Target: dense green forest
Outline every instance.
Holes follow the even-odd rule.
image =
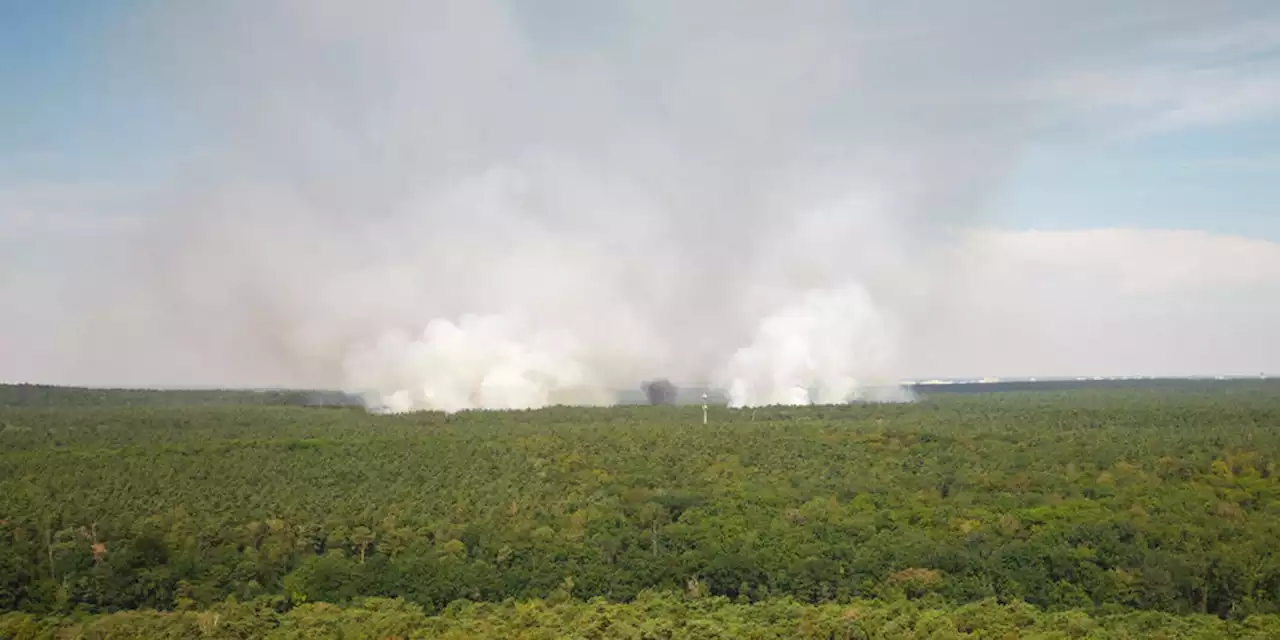
[[[0,612],[0,637],[319,637],[849,637],[1136,637],[1276,637],[1280,632],[1280,562],[1270,550],[1280,535],[1280,385],[1256,381],[1191,389],[1136,389],[934,395],[912,404],[713,411],[706,427],[697,407],[553,408],[535,411],[376,416],[356,408],[115,402],[0,408]]]

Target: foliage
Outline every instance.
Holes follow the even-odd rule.
[[[102,639],[148,638],[267,639],[296,639],[320,637],[363,638],[519,639],[600,638],[645,639],[815,639],[1011,637],[1032,639],[1107,638],[1273,638],[1280,633],[1280,616],[1253,616],[1239,623],[1205,615],[1178,616],[1152,612],[1129,612],[1094,615],[1077,611],[1047,613],[1024,603],[1001,604],[992,599],[956,606],[937,601],[877,600],[809,605],[785,597],[757,603],[734,603],[726,598],[690,598],[683,594],[645,592],[629,603],[611,603],[599,598],[589,601],[477,603],[459,600],[434,617],[420,607],[400,599],[366,598],[344,607],[318,602],[285,609],[269,598],[242,604],[231,602],[200,612],[133,611],[78,618],[39,618],[26,614],[0,615],[0,634],[17,640],[72,637]]]
[[[347,627],[347,635],[437,633],[446,637],[551,637],[558,623],[589,637],[592,621],[611,620],[595,637],[719,637],[737,627],[740,637],[793,637],[806,619],[817,636],[943,637],[1030,620],[1012,631],[1021,637],[1155,636],[1243,637],[1274,624],[1280,609],[1280,562],[1269,549],[1280,532],[1280,488],[1276,472],[1280,388],[1254,383],[1197,391],[1144,389],[937,395],[915,404],[732,410],[717,407],[705,427],[698,407],[656,406],[377,416],[355,409],[220,405],[0,408],[0,611],[5,610],[0,636],[39,637],[82,625],[86,637],[258,637],[263,629],[287,637]]]

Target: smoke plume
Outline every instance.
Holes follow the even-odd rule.
[[[792,404],[838,404],[857,399],[891,400],[909,398],[894,375],[897,339],[892,321],[880,310],[865,289],[852,284],[840,290],[817,290],[806,293],[794,304],[778,311],[762,321],[750,345],[734,353],[720,382],[728,388],[730,407]]]
[[[677,399],[678,391],[677,387],[668,380],[662,379],[643,383],[642,388],[650,405],[674,405]]]
[[[483,408],[498,409],[528,409],[554,404],[578,404],[590,402],[593,396],[584,389],[592,377],[578,360],[572,336],[534,333],[523,329],[502,316],[465,316],[456,324],[444,319],[432,320],[417,339],[395,332],[384,334],[370,350],[355,349],[345,366],[350,387],[376,393],[379,408],[398,413],[423,406],[446,411]]]
[[[923,25],[914,10],[854,2],[534,3],[496,0],[341,2],[231,0],[214,3],[161,3],[130,27],[123,52],[198,136],[165,192],[141,212],[148,216],[113,287],[97,287],[97,326],[75,332],[82,368],[112,371],[115,382],[286,385],[353,390],[383,410],[510,408],[611,401],[613,391],[660,377],[728,389],[735,405],[890,399],[913,329],[929,319],[935,272],[955,233],[972,225],[1031,130],[1052,114],[1034,92],[1039,75],[1066,66],[1084,37],[1105,38],[1087,11],[1063,10],[1046,17],[999,3],[937,9]]]

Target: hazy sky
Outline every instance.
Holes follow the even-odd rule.
[[[617,330],[586,342],[616,350],[599,358],[639,362],[620,345],[629,338],[686,352],[619,369],[618,377],[668,366],[687,378],[711,375],[688,359],[722,357],[726,344],[675,333],[682,306],[723,294],[695,330],[741,337],[798,282],[863,280],[897,319],[902,343],[894,373],[907,378],[945,376],[1280,373],[1280,6],[1271,1],[681,2],[435,2],[46,0],[0,3],[0,297],[0,380],[109,384],[342,384],[335,363],[376,315],[407,331],[427,298],[450,301],[427,315],[483,312],[491,292],[505,310],[526,304],[527,281],[482,267],[508,253],[486,241],[518,246],[524,265],[541,269],[564,254],[563,228],[591,239],[633,237],[637,258],[617,258],[627,243],[559,264],[615,274],[597,279],[540,274],[567,301],[574,286],[617,302],[589,319],[576,302],[536,316],[584,332]],[[542,192],[543,213],[512,212],[492,219],[503,231],[426,212],[512,188]],[[690,285],[618,296],[610,287],[636,279],[642,253],[674,245],[652,272],[673,280],[767,282],[768,286]],[[482,276],[474,282],[439,277],[445,263]],[[254,274],[252,296],[226,274]],[[356,270],[383,270],[367,291]],[[341,246],[358,235],[361,250]]]

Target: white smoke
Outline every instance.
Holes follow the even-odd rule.
[[[937,254],[977,216],[1035,128],[1060,115],[1040,92],[1044,77],[1151,44],[1151,20],[1099,31],[1097,6],[1049,12],[997,2],[937,4],[929,10],[843,2],[519,2],[508,0],[378,0],[369,2],[228,0],[214,3],[154,3],[115,52],[140,68],[148,96],[168,103],[194,141],[188,163],[173,159],[173,179],[140,215],[145,230],[119,251],[135,260],[120,270],[86,275],[79,323],[55,343],[69,354],[64,369],[89,383],[337,386],[365,392],[373,405],[391,410],[535,407],[564,402],[608,402],[608,391],[659,378],[732,387],[735,403],[838,402],[887,394],[913,331],[928,322]],[[1140,2],[1127,15],[1148,16]]]
[[[555,404],[585,403],[601,394],[589,386],[595,379],[577,357],[578,346],[571,335],[534,332],[504,316],[463,316],[457,324],[443,319],[432,320],[417,339],[395,331],[383,336],[373,345],[355,350],[346,362],[347,387],[366,394],[371,406],[393,413],[424,409],[452,412],[469,409],[529,409]]]
[[[888,374],[892,372],[897,358],[897,337],[892,319],[879,309],[865,288],[855,283],[837,289],[809,291],[794,304],[766,317],[760,324],[750,346],[740,349],[733,355],[722,376],[727,385],[730,407],[777,405],[836,404],[862,399],[908,399],[907,395]]]

